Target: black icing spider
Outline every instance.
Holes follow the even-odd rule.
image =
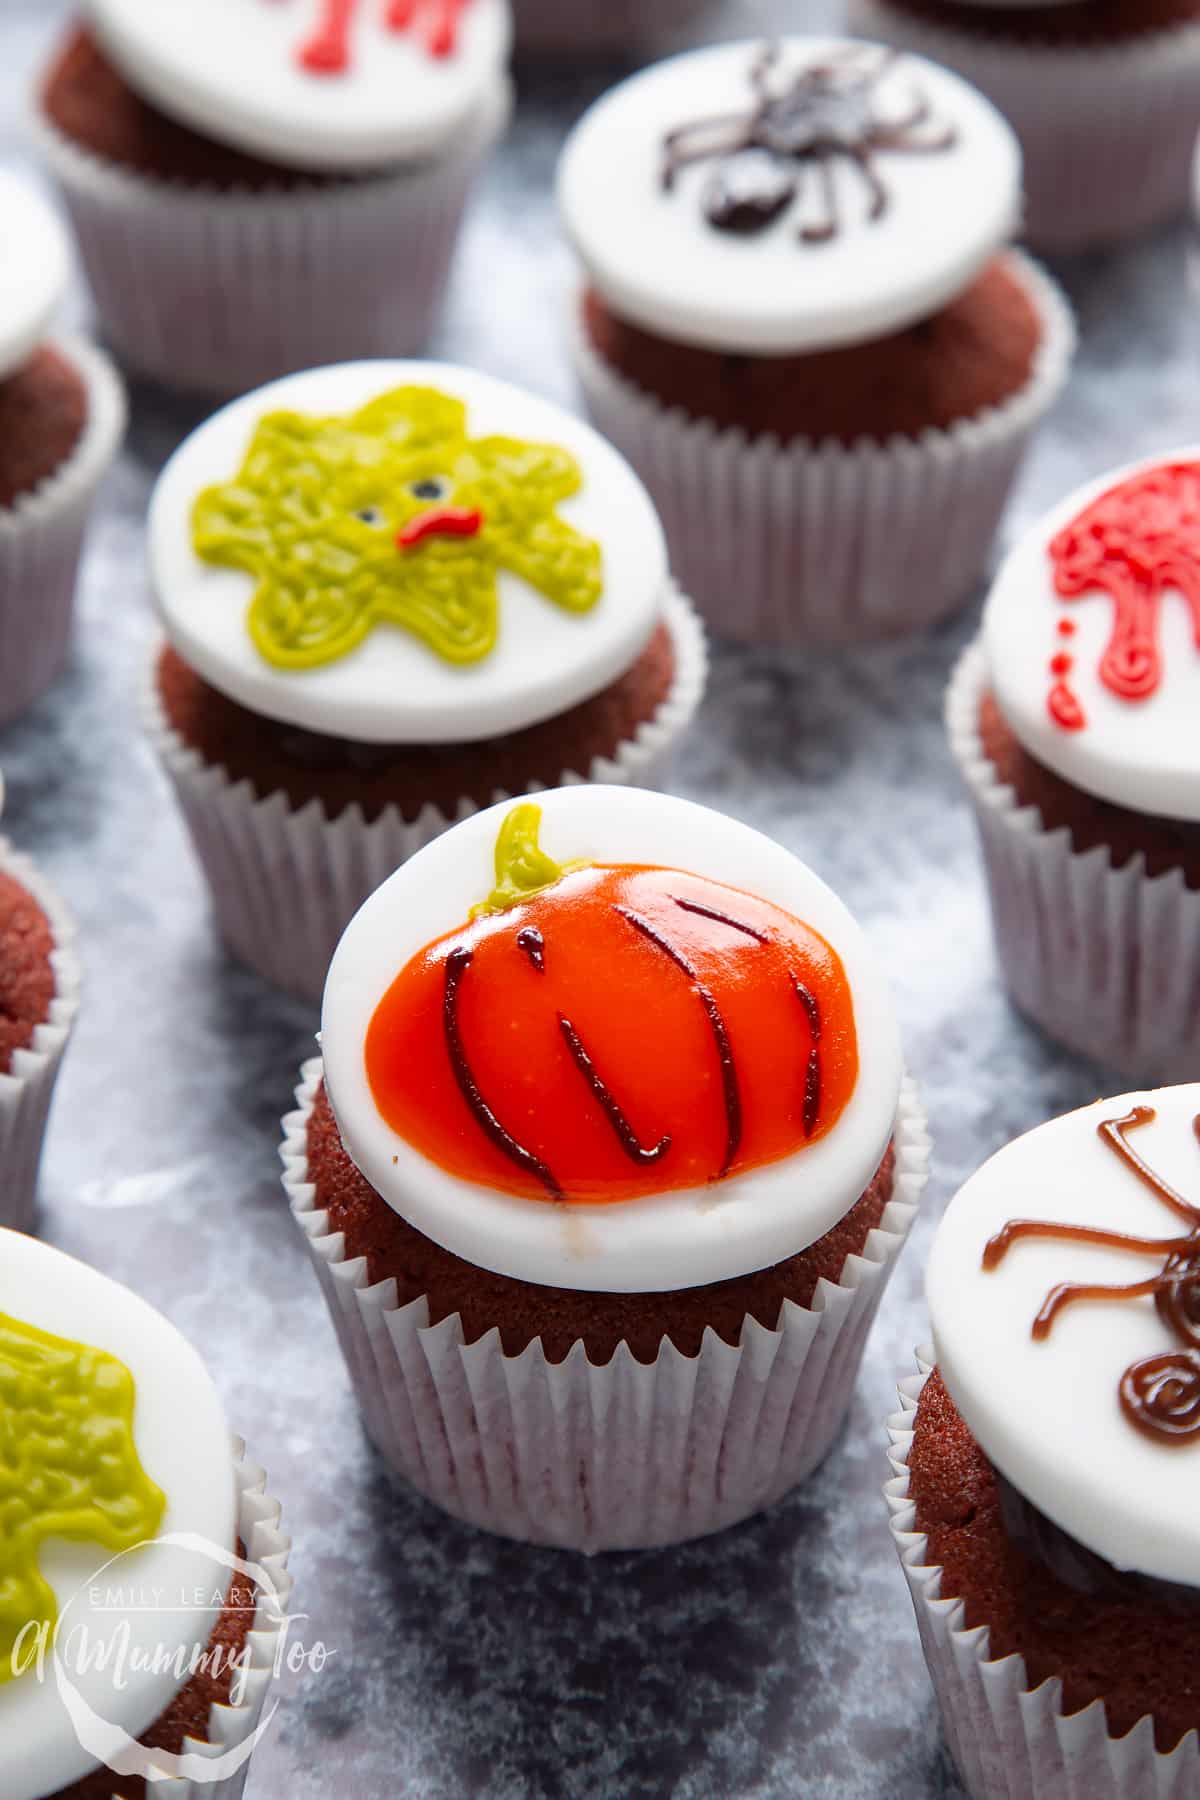
[[[681,168],[719,158],[701,197],[704,214],[713,227],[733,233],[752,234],[767,229],[800,194],[805,166],[812,164],[821,174],[824,216],[803,225],[798,236],[806,243],[827,242],[837,234],[840,224],[833,166],[840,157],[856,168],[869,193],[869,220],[881,218],[889,204],[888,192],[875,170],[874,158],[882,152],[927,153],[947,151],[957,143],[957,130],[948,126],[935,136],[918,136],[931,117],[930,101],[918,94],[907,114],[890,120],[878,117],[874,103],[879,84],[896,63],[896,53],[874,54],[868,64],[857,47],[795,72],[782,84],[773,81],[780,61],[780,47],[769,43],[759,51],[748,76],[756,100],[752,110],[693,121],[675,129],[664,137],[663,188],[671,191]]]

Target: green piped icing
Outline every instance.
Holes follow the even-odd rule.
[[[302,670],[335,661],[350,652],[380,623],[406,629],[452,665],[476,663],[494,649],[498,633],[497,572],[507,568],[567,612],[583,614],[595,606],[602,592],[602,549],[559,517],[555,508],[583,485],[579,463],[565,448],[506,437],[468,439],[464,403],[434,388],[407,386],[384,393],[349,415],[323,417],[280,411],[261,418],[236,480],[206,488],[193,505],[194,551],[206,562],[245,571],[256,579],[246,625],[262,658],[282,670]],[[482,513],[477,536],[432,536],[404,551],[396,543],[401,529],[434,506]]]
[[[39,1572],[40,1546],[51,1537],[94,1543],[115,1554],[132,1548],[157,1533],[166,1508],[166,1499],[142,1469],[133,1434],[135,1386],[131,1371],[115,1357],[96,1349],[51,1335],[0,1312],[0,1684],[15,1678],[32,1659],[30,1626],[53,1626],[58,1617],[54,1594]]]
[[[573,871],[589,866],[585,859],[559,865],[540,848],[539,839],[542,810],[535,803],[522,803],[506,815],[498,834],[495,855],[496,885],[486,900],[471,909],[470,918],[506,910],[549,888]]]

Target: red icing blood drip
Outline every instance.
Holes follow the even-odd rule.
[[[1070,601],[1098,591],[1108,593],[1114,604],[1114,627],[1099,670],[1101,682],[1118,698],[1137,704],[1159,691],[1163,672],[1160,632],[1162,601],[1168,589],[1180,592],[1191,610],[1195,642],[1200,649],[1200,463],[1160,465],[1106,492],[1058,534],[1050,546],[1057,593]],[[1051,716],[1063,729],[1080,729],[1086,722],[1078,699],[1062,679],[1048,697]]]
[[[383,18],[387,30],[398,34],[408,32],[421,24],[427,53],[436,58],[447,57],[457,52],[461,20],[471,0],[377,0],[384,8]],[[299,63],[309,72],[321,74],[344,74],[351,64],[350,39],[361,0],[322,0],[322,14],[316,30],[298,52]]]

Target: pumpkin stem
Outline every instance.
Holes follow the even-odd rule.
[[[554,885],[568,873],[587,866],[585,860],[559,865],[541,849],[538,841],[542,814],[540,806],[530,802],[516,806],[504,819],[497,838],[495,857],[496,885],[486,900],[472,908],[470,917],[506,910],[523,902]]]

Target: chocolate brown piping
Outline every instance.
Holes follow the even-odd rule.
[[[518,932],[516,940],[518,947],[524,951],[535,969],[540,973],[545,973],[545,946],[543,934],[536,926],[526,926]]]
[[[638,1165],[647,1165],[656,1162],[669,1150],[672,1140],[670,1135],[664,1134],[656,1145],[648,1149],[642,1146],[632,1127],[596,1069],[587,1050],[571,1022],[560,1012],[558,1019],[560,1029],[576,1063],[584,1076],[613,1129],[625,1153]]]

